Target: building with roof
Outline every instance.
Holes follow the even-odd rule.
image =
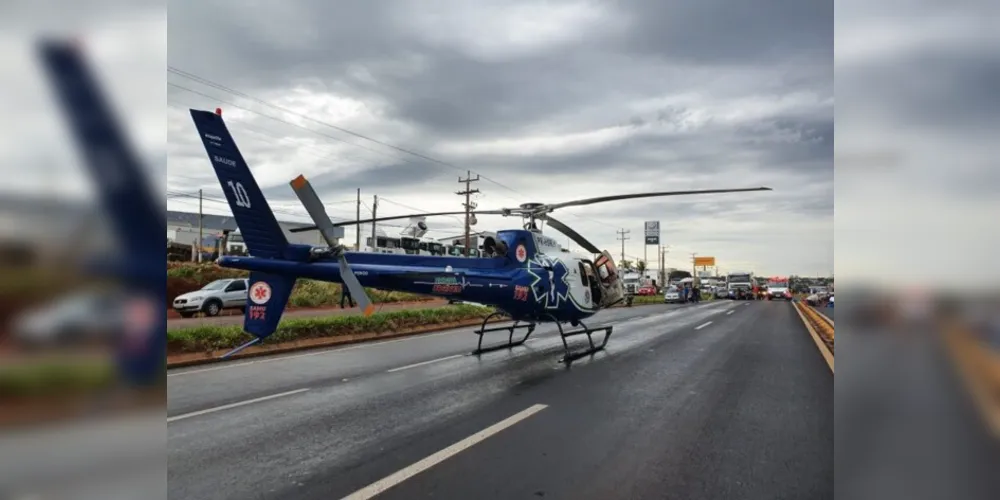
[[[202,232],[203,238],[203,245],[213,247],[219,239],[228,234],[227,251],[245,252],[246,249],[234,217],[211,214],[202,214]],[[167,238],[169,242],[185,245],[193,245],[198,242],[199,228],[199,217],[197,213],[174,211],[167,211]],[[317,245],[326,245],[318,231],[292,233],[291,229],[311,226],[311,224],[283,221],[278,222],[290,243]]]

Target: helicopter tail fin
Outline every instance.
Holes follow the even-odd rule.
[[[252,345],[259,343],[275,332],[296,281],[295,277],[252,271],[249,277],[249,285],[244,316],[244,331],[254,336],[252,340],[223,355],[222,359],[228,357]]]
[[[269,258],[281,258],[289,244],[254,177],[236,145],[222,118],[220,109],[215,113],[192,109],[190,112],[241,233],[248,250],[251,256]]]

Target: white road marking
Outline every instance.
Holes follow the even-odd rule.
[[[695,328],[695,330],[699,330],[712,324],[712,321],[709,321]]]
[[[234,408],[260,402],[304,392],[309,390],[309,387],[295,390],[248,400],[229,404],[221,406],[198,411],[167,418],[167,423],[184,419]]]
[[[735,311],[736,310],[731,310],[729,311],[725,314],[729,315],[734,313]]]
[[[545,404],[536,404],[512,416],[433,454],[341,499],[344,500],[368,500],[420,473],[467,449],[547,408]]]
[[[323,350],[284,356],[279,356],[271,358],[235,363],[226,364],[218,366],[184,371],[173,373],[168,373],[167,377],[174,377],[227,369],[250,365],[305,357],[343,352],[364,348],[368,348],[392,343],[422,339],[449,334],[464,333],[468,333],[467,330],[457,330],[426,334],[418,334],[397,339],[375,342],[363,343],[342,347],[319,348]]]
[[[387,370],[388,373],[396,372],[408,369],[422,366],[438,362],[461,357],[466,356],[463,354],[458,354],[444,357],[422,362],[412,364],[408,365]]]

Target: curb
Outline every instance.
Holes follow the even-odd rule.
[[[287,342],[270,346],[254,346],[225,359],[218,358],[229,349],[215,351],[208,353],[203,353],[203,357],[194,357],[199,353],[185,353],[174,357],[189,356],[194,359],[185,359],[171,362],[168,354],[166,368],[171,369],[203,365],[281,354],[334,347],[414,336],[449,329],[481,325],[483,318],[449,323],[434,324],[402,331],[377,333],[363,333]],[[659,303],[651,304],[633,304],[633,307],[656,305],[663,305]],[[626,306],[615,306],[610,309],[620,308]]]
[[[169,355],[167,361],[167,369],[195,366],[280,354],[310,350],[315,350],[346,345],[370,342],[412,336],[455,328],[481,325],[483,318],[430,325],[401,331],[377,333],[364,333],[294,341],[268,346],[254,346],[225,359],[218,358],[230,349],[220,350],[207,353],[201,358],[187,359],[171,362]],[[193,357],[197,353],[185,353],[177,357],[190,355]],[[311,340],[316,342],[306,343]]]

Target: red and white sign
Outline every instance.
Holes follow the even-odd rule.
[[[249,297],[252,302],[259,305],[265,304],[270,300],[272,293],[271,287],[265,282],[259,281],[261,282],[256,282],[249,288]]]
[[[526,248],[522,244],[517,246],[515,254],[518,261],[522,263],[526,261],[527,255]]]

